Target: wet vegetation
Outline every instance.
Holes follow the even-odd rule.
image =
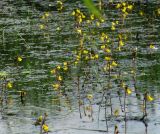
[[[29,134],[33,133],[42,134],[70,134],[91,133],[95,134],[102,133],[114,134],[123,133],[128,134],[132,133],[137,134],[141,133],[148,134],[159,134],[160,126],[159,112],[160,108],[159,91],[159,74],[160,58],[159,54],[160,32],[160,2],[152,0],[132,0],[124,1],[112,0],[108,1],[102,0],[82,0],[84,1],[64,0],[53,1],[47,0],[20,0],[15,2],[14,0],[5,0],[0,3],[0,37],[0,55],[1,59],[0,70],[0,134]]]

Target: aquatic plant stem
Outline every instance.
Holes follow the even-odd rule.
[[[79,110],[80,118],[82,118],[81,111],[80,106],[81,108],[81,104],[80,91],[80,77],[78,75],[77,82],[78,94],[77,98],[78,96],[78,100]]]
[[[108,131],[108,127],[107,114],[107,97],[105,97],[105,116],[106,128],[107,133]]]

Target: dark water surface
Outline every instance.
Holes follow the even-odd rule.
[[[83,29],[90,38],[90,42],[88,41],[87,46],[102,55],[100,62],[95,61],[84,67],[80,72],[75,70],[75,66],[71,67],[70,73],[66,76],[64,87],[67,92],[70,102],[71,108],[66,105],[66,100],[63,96],[59,102],[55,102],[57,95],[53,90],[52,84],[55,79],[50,73],[50,70],[65,61],[69,61],[75,58],[75,51],[79,44],[79,36],[76,35],[75,28],[75,22],[73,16],[71,16],[73,9],[80,8],[85,11],[87,11],[82,2],[76,1],[64,1],[64,9],[61,13],[57,11],[56,2],[46,1],[42,1],[20,0],[16,1],[12,0],[2,0],[0,4],[0,70],[1,82],[0,91],[3,87],[5,81],[1,78],[6,77],[7,81],[13,82],[13,89],[9,89],[8,93],[8,99],[7,103],[1,104],[0,125],[0,134],[38,134],[40,129],[32,124],[38,116],[47,113],[48,117],[47,123],[50,130],[49,134],[91,134],[107,133],[99,130],[106,130],[106,125],[104,119],[104,103],[101,109],[100,118],[98,122],[98,115],[99,105],[102,95],[102,90],[107,84],[108,79],[105,73],[97,71],[102,69],[104,64],[103,57],[99,48],[102,45],[98,38],[101,32],[106,32],[112,39],[113,44],[117,45],[117,33],[124,33],[127,37],[125,44],[124,50],[118,53],[114,52],[114,56],[120,65],[118,69],[112,74],[114,76],[120,70],[125,82],[130,86],[134,93],[127,97],[127,114],[128,118],[142,116],[142,104],[143,94],[146,90],[153,96],[154,101],[147,103],[147,110],[148,114],[146,124],[140,121],[132,120],[127,120],[127,134],[159,134],[160,128],[160,55],[159,43],[160,45],[160,16],[154,14],[159,7],[160,0],[147,3],[135,4],[135,8],[127,17],[124,24],[119,24],[119,28],[115,31],[110,31],[111,22],[117,20],[122,21],[118,12],[112,5],[106,3],[103,9],[105,14],[105,22],[101,26],[97,28],[96,24],[89,25],[89,28],[84,27]],[[77,87],[73,81],[77,79],[77,73],[80,73],[82,78],[85,71],[90,73],[88,82],[85,86],[87,92],[94,94],[93,108],[94,110],[93,114],[94,120],[85,116],[81,119],[79,118],[77,95],[75,91]],[[123,113],[120,112],[119,122],[110,112],[110,108],[107,108],[107,114],[109,129],[109,134],[114,134],[114,125],[118,125],[119,130],[121,134],[125,133],[125,123],[122,117]],[[117,95],[117,87],[114,77],[111,81],[113,83],[113,92],[111,93],[113,110],[121,109],[119,99]],[[136,68],[136,86],[140,99],[137,99],[135,90],[132,69]],[[133,65],[132,55],[133,49],[137,49],[136,67]],[[18,91],[23,90],[26,92],[25,100],[22,102]],[[40,18],[47,10],[50,14],[47,21]],[[150,44],[154,44],[158,49],[153,51],[149,48]],[[18,56],[22,56],[22,63],[16,60]],[[144,11],[144,16],[139,15],[139,11]],[[41,24],[45,25],[45,29],[40,29]],[[124,97],[120,98],[123,102]]]

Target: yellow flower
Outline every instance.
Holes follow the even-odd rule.
[[[39,27],[40,29],[44,29],[46,27],[42,24],[40,24]]]
[[[42,122],[43,116],[41,116],[43,115],[39,116],[37,120],[40,122]]]
[[[153,50],[159,49],[152,44],[150,45],[150,49],[155,49]]]
[[[17,61],[20,62],[22,61],[22,57],[18,56]]]
[[[63,65],[66,66],[67,66],[68,63],[67,62],[63,62]]]
[[[49,17],[50,13],[49,15],[49,12],[45,12],[47,13],[43,14],[47,17]]]
[[[53,88],[57,89],[55,90],[59,89],[60,85],[61,84],[55,83],[57,84],[52,84]]]
[[[77,33],[81,35],[82,34],[82,30],[81,29],[77,29]]]
[[[42,128],[44,132],[48,132],[49,130],[49,129],[48,125],[44,124],[43,124]]]
[[[61,68],[60,64],[59,66],[58,64],[57,69],[60,70]]]
[[[93,95],[92,94],[88,94],[87,97],[89,100],[93,99]]]
[[[105,45],[103,45],[102,44],[101,49],[104,49],[105,47]]]
[[[83,54],[88,54],[88,50],[83,50]]]
[[[122,40],[120,40],[119,43],[120,46],[124,46],[124,44]]]
[[[100,22],[96,22],[96,26],[99,27],[100,26]]]
[[[96,58],[94,59],[96,59],[100,58],[99,57],[98,53],[97,55],[96,53],[94,57]]]
[[[104,50],[108,53],[111,53],[111,50],[108,48],[107,48]]]
[[[74,10],[71,14],[73,16],[76,14]]]
[[[7,83],[7,88],[11,89],[13,86],[14,85],[10,82]]]
[[[56,72],[55,68],[54,70],[53,68],[50,72],[52,73],[50,74],[55,74]]]
[[[132,92],[133,91],[129,88],[128,89],[127,87],[126,92],[129,96]]]
[[[148,95],[147,96],[147,101],[153,101],[154,100],[152,96]]]
[[[141,11],[138,13],[142,16],[145,14],[143,13],[145,12]]]
[[[107,56],[106,55],[105,60],[110,61],[111,59],[111,57]]]
[[[115,30],[115,26],[111,26],[111,30],[114,31]]]
[[[126,85],[123,81],[121,84],[122,89],[123,88],[127,87],[126,86]]]
[[[130,10],[134,9],[133,8],[133,5],[128,5],[127,9],[128,8]]]
[[[63,68],[64,71],[67,71],[68,69],[67,65],[66,67],[65,65]]]
[[[85,60],[89,60],[89,57],[87,56],[85,56]]]
[[[117,9],[121,7],[121,4],[119,2],[116,6]]]
[[[114,60],[111,65],[111,66],[115,66],[114,67],[118,65]]]
[[[58,76],[57,79],[60,81],[62,81],[62,76]]]
[[[95,17],[93,13],[92,15],[90,15],[91,20],[94,20]]]

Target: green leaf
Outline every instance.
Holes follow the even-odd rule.
[[[101,17],[101,13],[100,12],[95,6],[92,0],[83,0],[85,5],[89,10],[89,11],[97,17],[100,18]]]

